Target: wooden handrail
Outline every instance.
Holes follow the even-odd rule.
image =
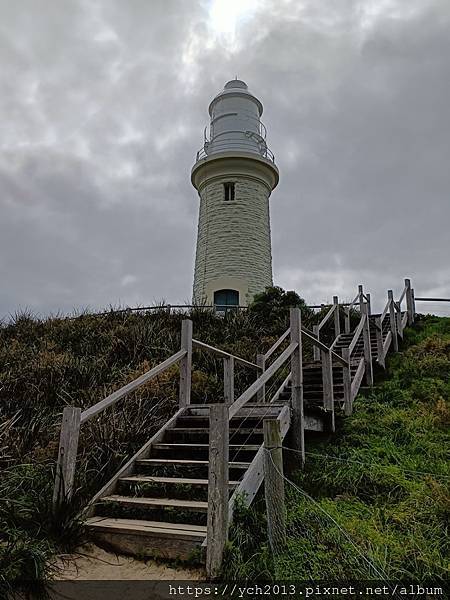
[[[336,337],[330,347],[330,350],[333,350],[336,345],[337,344],[339,340],[339,336],[337,337]]]
[[[382,332],[382,324],[385,318],[390,310],[391,302],[391,300],[389,299],[383,311],[380,316],[374,321],[375,326],[378,330]]]
[[[289,372],[289,373],[286,377],[273,396],[269,401],[269,404],[272,403],[276,402],[286,386],[290,381],[291,379],[291,372]]]
[[[290,332],[290,328],[289,327],[264,355],[265,360],[267,360],[277,349],[288,336],[289,336]]]
[[[348,348],[350,357],[352,353],[362,332],[367,316],[366,314],[363,314],[357,327],[351,342]]]
[[[365,362],[364,357],[361,357],[357,370],[353,379],[351,383],[351,394],[353,400],[356,395],[360,384],[365,371]]]
[[[229,408],[229,418],[231,419],[258,391],[267,382],[292,354],[296,349],[298,345],[297,343],[291,343],[283,352],[272,364],[269,368],[260,375],[257,380],[246,389],[235,401]]]
[[[173,365],[179,362],[187,354],[186,350],[181,350],[128,384],[117,390],[99,402],[85,410],[81,414],[80,424],[82,424],[101,412],[114,404],[120,399],[132,392]]]
[[[346,308],[347,313],[350,313],[351,308],[356,304],[357,304],[360,298],[359,291],[351,303],[347,304],[347,310]]]
[[[398,305],[400,306],[402,301],[403,300],[405,296],[407,291],[407,288],[406,285],[398,301]]]
[[[339,362],[344,366],[348,366],[348,362],[341,356],[335,352],[329,347],[318,339],[314,334],[307,329],[302,327],[301,331],[306,337],[312,341],[314,345],[315,345],[320,349],[326,352],[331,352],[332,356]]]
[[[233,358],[235,362],[236,362],[256,370],[260,370],[262,368],[256,364],[217,348],[195,339],[193,339],[192,342],[193,346],[207,351],[215,354],[223,358]]]
[[[408,314],[409,313],[405,312],[402,317],[401,321],[402,325],[402,328],[405,328],[408,321]]]
[[[318,327],[318,331],[319,333],[322,328],[327,322],[331,317],[336,309],[337,305],[335,305],[333,304],[326,315],[325,316],[319,324]]]
[[[390,299],[389,299],[380,317],[380,323],[382,324],[390,309],[391,301]]]
[[[384,357],[386,355],[388,351],[393,338],[393,334],[391,330],[387,333],[387,334],[385,339],[383,343],[383,353]]]

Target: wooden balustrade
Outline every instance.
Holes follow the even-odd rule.
[[[224,372],[224,401],[227,406],[231,405],[234,401],[234,366],[235,358],[232,356],[223,358]]]
[[[288,328],[272,346],[263,356],[264,356],[264,360],[267,361],[272,354],[276,351],[283,342],[290,334],[290,328]]]
[[[333,303],[327,313],[320,322],[319,324],[313,325],[313,333],[316,339],[320,341],[320,332],[330,321],[333,316],[334,338],[330,348],[333,348],[337,341],[341,333],[340,314],[341,309],[344,310],[344,323],[345,331],[347,331],[347,320],[349,319],[350,309],[346,310],[344,305],[339,304],[338,296],[333,296]],[[315,344],[313,347],[313,359],[316,363],[321,360],[320,348]],[[349,320],[348,322],[348,328],[349,326]]]
[[[345,318],[344,325],[344,329],[345,333],[350,333],[351,327],[351,318],[350,320],[351,311],[355,305],[359,302],[359,291],[351,303],[347,305],[345,309],[344,310]]]
[[[394,303],[393,290],[388,290],[388,296],[390,304],[389,309],[390,328],[392,333],[394,351],[398,353],[398,344],[397,329],[395,315],[395,307]]]
[[[278,555],[285,549],[287,536],[286,531],[287,516],[286,511],[284,486],[282,445],[281,426],[280,421],[276,419],[266,419],[263,423],[264,445],[264,466],[265,496],[267,511],[267,520],[269,544],[274,555]]]
[[[304,412],[303,395],[303,375],[302,352],[301,313],[298,308],[290,308],[290,345],[293,349],[291,356],[291,404],[293,433],[292,437],[294,449],[300,451],[302,464],[305,462]]]
[[[247,367],[257,370],[260,370],[260,367],[256,364],[246,360],[241,357],[233,355],[227,352],[215,347],[209,345],[205,343],[195,339],[193,339],[192,342],[193,346],[199,349],[207,351],[216,355],[222,358],[228,358],[233,357],[235,362]]]
[[[179,404],[180,408],[190,405],[191,382],[192,362],[192,347],[193,329],[191,320],[182,320],[181,341],[181,349],[185,351],[185,354],[180,362],[180,372],[179,395]]]
[[[230,407],[230,419],[247,403],[278,370],[282,366],[284,365],[288,358],[289,358],[296,348],[296,344],[291,343],[275,361],[260,375],[256,381],[247,388],[235,401]]]
[[[144,454],[163,433],[190,404],[193,348],[209,352],[223,360],[223,379],[224,403],[209,405],[209,470],[208,479],[207,554],[206,563],[208,575],[212,578],[218,577],[235,496],[228,500],[229,478],[229,422],[256,395],[258,403],[266,402],[266,383],[282,369],[283,378],[289,364],[291,370],[268,403],[277,401],[288,383],[291,382],[291,406],[285,406],[273,424],[264,423],[266,449],[271,452],[281,446],[281,441],[291,425],[293,447],[300,452],[302,465],[305,460],[305,420],[303,398],[303,369],[302,342],[303,336],[313,344],[314,357],[321,362],[323,390],[323,407],[331,417],[331,427],[334,431],[334,404],[333,365],[339,364],[343,369],[344,409],[346,415],[351,414],[354,399],[365,376],[368,386],[373,384],[370,326],[371,300],[360,285],[355,299],[344,308],[334,295],[333,304],[312,332],[302,327],[300,308],[290,309],[290,325],[265,354],[258,354],[255,363],[234,355],[193,338],[192,323],[189,319],[182,322],[180,350],[158,365],[84,411],[76,407],[66,407],[63,412],[53,502],[56,508],[73,493],[78,442],[81,425],[172,366],[179,363],[179,410],[139,452]],[[378,362],[384,367],[386,355],[391,345],[398,351],[398,336],[402,337],[405,326],[414,322],[415,302],[410,280],[405,278],[405,286],[399,300],[395,302],[392,290],[388,290],[388,300],[380,316],[375,319]],[[280,482],[259,451],[252,462],[254,468],[238,489],[250,491],[254,495],[261,482],[263,463],[268,477],[268,487],[276,488]],[[360,320],[347,347],[342,348],[342,356],[335,349],[337,340],[341,334],[340,310],[344,309],[344,332],[350,333],[350,312],[358,304],[361,312]],[[256,371],[257,379],[235,399],[234,372],[236,363]],[[320,339],[320,332],[329,321],[333,323],[335,340],[328,346]],[[129,472],[137,454],[120,469],[113,481]],[[271,498],[267,503],[272,523],[277,520]],[[268,366],[268,361],[285,341],[287,346]],[[281,451],[275,454],[278,467],[282,472]],[[105,493],[105,487],[95,496],[94,501]],[[406,300],[406,312],[401,309],[402,301]],[[273,548],[284,545],[273,542]]]
[[[340,334],[340,322],[339,305],[338,296],[333,296],[334,316],[334,328],[335,338],[337,339]]]
[[[209,429],[209,458],[208,481],[207,540],[206,568],[209,579],[215,579],[219,576],[224,549],[228,534],[228,509],[229,477],[229,422],[228,407],[224,404],[214,404],[210,406]]]
[[[347,363],[347,366],[344,366],[343,371],[344,402],[344,411],[346,416],[351,415],[353,406],[353,398],[351,388],[351,359],[350,352],[348,348],[343,348],[342,352],[342,356]]]
[[[265,370],[266,359],[264,354],[257,354],[256,362],[259,367],[260,367],[262,372],[266,371]],[[264,383],[261,388],[257,393],[257,398],[258,402],[263,403],[265,402],[266,398],[266,387]]]
[[[413,291],[411,287],[411,283],[408,277],[405,281],[406,298],[407,314],[407,323],[411,326],[414,322],[414,298]]]
[[[81,408],[75,407],[66,407],[63,412],[53,497],[53,505],[55,510],[66,501],[70,500],[73,493],[78,443],[81,425],[101,413],[107,408],[111,406],[175,364],[180,362],[189,354],[186,345],[186,332],[192,331],[184,320],[182,328],[184,339],[182,333],[182,346],[181,350],[130,383],[122,387],[91,407],[81,412]],[[186,402],[189,398],[191,370],[189,362],[189,369],[180,380],[180,403]]]

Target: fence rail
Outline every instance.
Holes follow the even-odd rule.
[[[433,302],[450,302],[450,298],[438,298],[420,297],[415,297],[415,301],[426,302],[430,301]]]

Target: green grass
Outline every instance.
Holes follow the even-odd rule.
[[[269,578],[318,580],[323,579],[387,579],[446,579],[449,573],[448,530],[450,507],[448,459],[450,412],[450,318],[425,317],[421,319],[406,335],[400,354],[390,356],[386,373],[378,373],[378,384],[368,393],[356,399],[353,416],[339,420],[336,434],[317,440],[307,439],[307,460],[305,470],[288,476],[295,485],[286,482],[288,514],[288,539],[286,551],[268,566],[268,546],[263,504],[250,510],[233,526],[224,574],[229,577],[239,567],[243,576],[249,579],[262,572]],[[239,544],[254,527],[258,543]]]

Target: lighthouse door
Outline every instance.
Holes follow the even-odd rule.
[[[214,292],[214,304],[218,310],[225,310],[228,308],[226,307],[239,306],[239,292],[235,290],[227,289],[219,290]]]

